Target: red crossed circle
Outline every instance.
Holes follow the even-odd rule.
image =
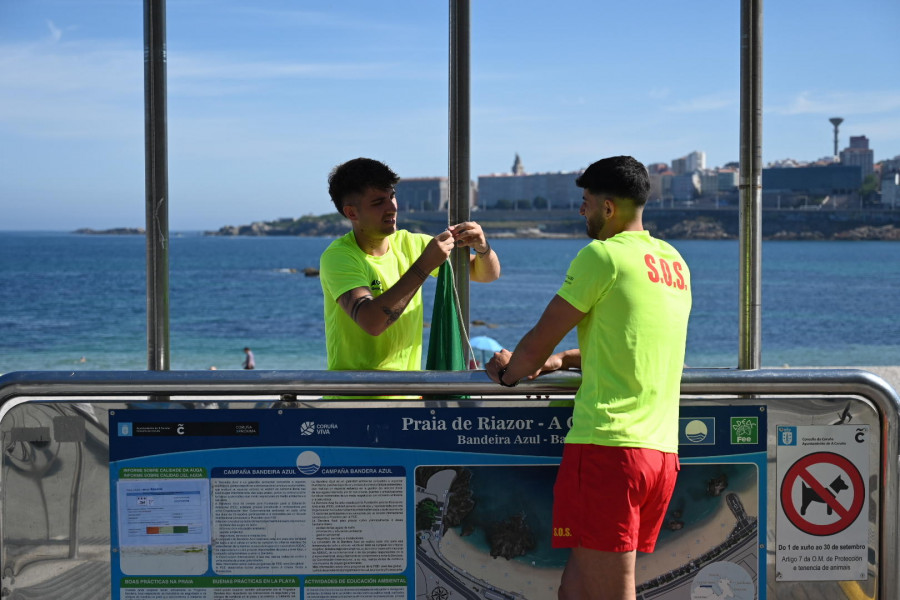
[[[863,479],[855,465],[843,456],[829,452],[819,452],[802,457],[789,468],[782,482],[781,491],[781,507],[792,524],[802,531],[812,535],[821,536],[831,535],[841,532],[852,524],[860,514],[865,500],[865,489]],[[792,497],[792,490],[798,477],[802,479],[838,516],[835,522],[828,524],[813,524],[799,514]],[[809,467],[818,464],[830,464],[844,471],[850,480],[850,491],[853,495],[850,507],[846,509],[828,489],[809,472]]]

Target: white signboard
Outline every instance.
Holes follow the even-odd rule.
[[[869,429],[868,425],[800,426],[779,425],[777,429],[777,469],[778,473],[776,551],[776,581],[833,580],[865,580],[867,576],[868,525]]]

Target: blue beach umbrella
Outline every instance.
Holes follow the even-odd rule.
[[[486,362],[485,356],[488,353],[492,354],[501,350],[503,347],[498,341],[493,338],[486,336],[476,336],[470,339],[470,344],[473,349],[479,351],[480,361],[482,368]]]

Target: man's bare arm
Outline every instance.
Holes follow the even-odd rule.
[[[454,244],[451,234],[446,231],[432,239],[421,255],[401,277],[396,283],[376,298],[372,294],[370,288],[364,286],[352,289],[341,295],[337,300],[340,307],[369,335],[378,336],[399,319],[416,293],[432,271],[438,267],[447,257]]]
[[[488,375],[495,381],[499,383],[498,371],[505,367],[503,382],[509,385],[525,377],[532,378],[541,372],[545,372],[563,367],[580,366],[580,351],[566,351],[556,355],[552,355],[553,351],[566,334],[582,320],[586,314],[578,310],[557,294],[550,302],[536,325],[523,337],[512,354],[505,351],[496,354],[486,367]],[[551,361],[552,356],[559,357],[559,362]]]

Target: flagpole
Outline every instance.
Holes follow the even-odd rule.
[[[470,118],[469,59],[470,43],[469,0],[450,0],[449,137],[448,217],[451,225],[470,220]],[[453,269],[455,286],[458,294],[460,317],[462,324],[461,334],[468,340],[469,326],[469,247],[454,248],[450,258]]]

